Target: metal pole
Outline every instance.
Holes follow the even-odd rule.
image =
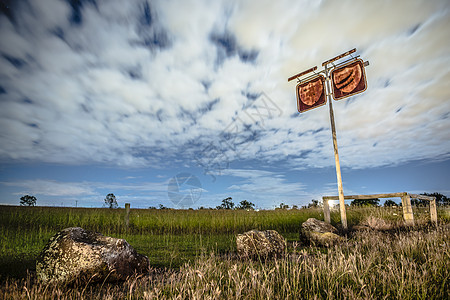
[[[327,94],[329,105],[330,118],[332,133],[335,160],[337,180],[338,184],[339,205],[340,209],[341,222],[344,230],[348,229],[347,228],[347,223],[346,210],[345,206],[343,188],[339,158],[337,140],[335,125],[334,116],[332,105],[332,99],[330,89],[330,80],[327,67],[325,67],[326,81]]]

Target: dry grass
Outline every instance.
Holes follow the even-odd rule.
[[[33,274],[29,274],[26,279],[9,279],[3,282],[0,288],[0,294],[5,299],[300,299],[448,299],[450,287],[450,227],[444,224],[437,228],[420,226],[413,229],[397,228],[389,231],[353,232],[346,242],[329,249],[311,247],[302,249],[295,243],[291,244],[289,253],[282,259],[263,262],[258,260],[241,260],[232,253],[225,256],[218,256],[213,253],[204,254],[192,263],[186,264],[176,271],[152,269],[149,276],[132,278],[121,284],[85,284],[77,288],[63,289],[56,286],[45,286],[35,282]]]

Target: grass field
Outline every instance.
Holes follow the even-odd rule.
[[[415,217],[419,225],[411,229],[402,226],[401,210],[378,208],[374,209],[348,208],[349,227],[358,224],[370,215],[381,218],[395,225],[396,229],[389,232],[359,233],[349,233],[347,243],[330,249],[301,246],[298,242],[298,234],[301,223],[310,217],[324,219],[321,209],[282,210],[267,211],[213,210],[131,210],[129,227],[125,228],[123,209],[54,208],[48,207],[0,207],[0,277],[2,281],[0,292],[7,298],[41,298],[52,299],[59,293],[70,298],[100,299],[111,298],[187,298],[276,298],[280,299],[313,298],[400,298],[405,299],[438,298],[448,296],[450,260],[449,231],[450,215],[448,209],[438,209],[440,225],[437,229],[426,224],[429,217],[426,209],[414,209]],[[110,236],[124,238],[139,252],[148,256],[153,269],[151,276],[131,279],[122,285],[87,286],[82,289],[61,290],[57,287],[48,288],[34,283],[34,272],[36,258],[50,237],[60,230],[72,226],[78,226]],[[278,230],[288,241],[288,255],[280,260],[267,262],[241,261],[236,257],[235,235],[254,228]],[[339,228],[339,212],[331,212],[332,223]]]

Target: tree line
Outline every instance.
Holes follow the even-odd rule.
[[[247,200],[241,200],[237,206],[232,200],[232,197],[228,197],[223,199],[220,205],[215,208],[219,210],[223,209],[228,210],[236,209],[247,210],[255,210],[255,204]],[[349,204],[352,206],[379,206],[380,200],[381,199],[376,198],[372,199],[355,199]],[[436,204],[439,206],[450,206],[450,198],[440,193],[434,192],[436,193],[422,193],[421,195],[436,197]],[[112,193],[108,193],[104,200],[104,206],[113,209],[118,208],[117,197]],[[35,206],[37,202],[37,198],[35,196],[25,195],[20,198],[20,206]],[[429,201],[417,199],[411,199],[411,204],[414,206],[427,206]],[[318,200],[313,199],[308,205],[302,206],[302,208],[311,208],[320,207],[320,204]],[[398,205],[395,201],[389,199],[384,202],[384,207],[401,206],[401,201]],[[282,203],[275,209],[289,209],[288,205]],[[163,204],[159,204],[159,209],[168,209]],[[291,209],[297,209],[297,205],[293,205]],[[151,209],[156,209],[156,207],[148,207]],[[199,207],[199,209],[204,209],[204,207]]]

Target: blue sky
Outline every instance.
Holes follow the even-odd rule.
[[[352,48],[371,64],[366,69],[368,88],[363,94],[333,102],[345,194],[401,192],[439,192],[450,196],[450,29],[450,6],[448,1],[121,1],[99,1],[22,0],[1,2],[0,27],[0,204],[18,205],[21,195],[31,194],[37,197],[39,205],[101,207],[106,194],[114,192],[121,207],[128,201],[132,207],[175,206],[168,193],[169,182],[179,173],[195,175],[202,186],[181,187],[180,194],[195,189],[198,195],[192,207],[215,207],[227,196],[236,201],[249,200],[261,208],[272,208],[282,203],[301,206],[325,195],[337,195],[337,188],[328,107],[324,106],[301,114],[297,112],[294,82],[287,82],[288,77],[317,65]]]

